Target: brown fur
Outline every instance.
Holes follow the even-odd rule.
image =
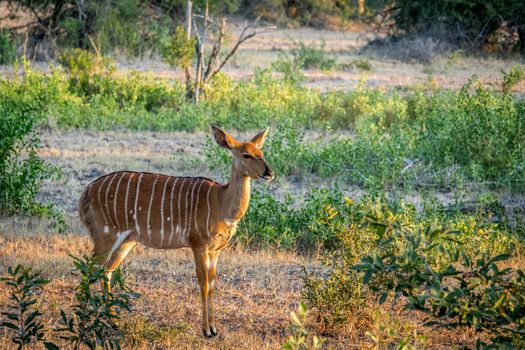
[[[100,261],[104,260],[108,278],[137,243],[160,249],[174,249],[188,247],[192,249],[195,257],[196,271],[201,291],[203,324],[203,330],[206,336],[212,336],[217,334],[214,321],[213,304],[214,284],[216,276],[216,266],[219,253],[228,243],[235,232],[237,223],[244,215],[248,207],[250,195],[250,179],[255,178],[271,179],[274,175],[264,160],[260,149],[266,136],[266,131],[258,134],[249,142],[239,142],[218,128],[212,128],[218,144],[230,150],[234,157],[232,167],[230,183],[222,185],[202,177],[177,177],[159,174],[124,171],[107,174],[92,182],[82,194],[79,204],[79,217],[90,233],[94,246],[94,254]]]

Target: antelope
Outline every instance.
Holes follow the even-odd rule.
[[[268,130],[259,133],[248,142],[238,142],[231,135],[212,125],[213,134],[218,145],[231,151],[233,157],[230,182],[223,185],[203,177],[180,177],[144,172],[121,171],[108,174],[101,177],[89,184],[81,196],[79,203],[79,218],[88,230],[94,245],[94,256],[104,265],[106,278],[111,280],[111,275],[135,245],[139,243],[152,248],[165,249],[192,248],[202,304],[202,329],[205,336],[210,337],[217,335],[213,307],[218,256],[220,252],[229,242],[236,230],[238,221],[245,215],[249,204],[251,179],[273,180],[273,172],[264,159],[262,149]],[[111,287],[106,283],[105,288]]]

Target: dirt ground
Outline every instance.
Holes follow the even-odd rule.
[[[277,60],[281,51],[287,52],[291,49],[296,48],[300,42],[317,47],[324,41],[325,51],[339,63],[350,63],[355,60],[366,60],[372,67],[372,71],[362,71],[355,69],[344,71],[336,69],[331,71],[311,70],[305,71],[306,81],[303,86],[322,90],[353,90],[361,83],[364,87],[387,89],[417,84],[426,84],[430,81],[435,86],[444,88],[457,89],[466,83],[475,74],[481,83],[499,89],[502,69],[507,71],[514,66],[525,63],[525,59],[521,58],[500,59],[491,57],[468,57],[454,54],[435,58],[430,66],[411,62],[401,62],[397,60],[361,53],[361,49],[370,41],[381,36],[365,26],[360,26],[351,31],[338,31],[303,28],[292,29],[280,28],[256,36],[242,45],[234,58],[225,68],[228,76],[240,79],[251,76],[256,68],[266,68]],[[180,71],[171,69],[157,57],[133,62],[118,58],[119,69],[146,71],[156,76],[181,79],[184,74]],[[242,21],[232,20],[230,35],[232,43],[239,35],[242,28]],[[515,87],[515,91],[525,92],[525,82]]]

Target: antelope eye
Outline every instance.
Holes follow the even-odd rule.
[[[243,154],[243,158],[248,159],[254,159],[251,155],[247,154]]]

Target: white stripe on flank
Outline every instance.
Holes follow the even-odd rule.
[[[126,222],[125,223],[125,227],[128,227],[129,223],[128,218],[128,196],[131,182],[132,178],[135,174],[133,173],[131,173],[130,177],[129,177],[126,191],[125,200],[125,218]]]
[[[140,227],[138,223],[138,213],[137,209],[138,205],[138,201],[140,190],[140,184],[143,174],[144,173],[140,173],[140,175],[138,181],[136,190],[136,194],[134,210],[134,217],[136,230],[139,237],[141,236],[140,231]]]
[[[162,246],[164,239],[164,213],[165,195],[166,189],[170,179],[172,178],[168,177],[166,181],[164,186],[162,195],[160,212],[161,216],[161,225],[160,236],[161,234],[160,242],[160,246]]]
[[[208,208],[207,217],[206,228],[207,232],[207,236],[208,238],[210,237],[209,226],[210,215],[211,211],[210,204],[210,192],[213,185],[210,182],[209,188],[207,194],[207,210]]]
[[[200,179],[194,179],[194,183],[191,192],[190,207],[189,212],[188,225],[186,228],[187,233],[189,236],[189,232],[191,231],[191,226],[193,207],[193,198],[196,186],[198,184],[199,180]]]
[[[111,185],[117,175],[117,173],[115,173],[111,179],[111,180],[108,185],[108,188],[106,189],[105,200],[105,206],[110,224],[114,227],[115,227],[114,222],[113,224],[113,219],[111,218],[110,211],[108,207],[108,196]]]
[[[174,233],[174,229],[173,210],[173,202],[174,192],[176,185],[177,181],[178,183],[179,178],[175,178],[175,180],[172,187],[170,201],[170,218],[171,230],[170,237],[168,243],[168,244],[171,243],[172,238]]]
[[[111,249],[106,260],[105,265],[110,261],[111,257],[116,250],[120,247],[123,242],[129,235],[132,231],[133,230],[125,230],[127,231],[119,232],[117,235],[117,239]]]
[[[99,187],[97,196],[99,208],[103,216],[104,222],[107,226],[108,222],[108,221],[104,211],[102,208],[100,195],[101,193],[101,191],[105,183],[109,178],[109,176],[105,176],[104,181],[103,179],[102,183]]]
[[[115,193],[114,198],[114,214],[117,228],[120,229],[119,224],[117,212],[117,198],[120,185],[120,184],[122,180],[126,174],[126,172],[124,172],[120,178],[117,184]]]
[[[191,184],[192,180],[190,177],[190,183],[186,192],[185,209],[185,211],[183,235],[186,230],[188,221],[188,199],[189,193],[192,183]]]
[[[186,182],[187,178],[184,178],[182,183],[179,189],[178,204],[178,219],[177,224],[178,224],[177,228],[182,225],[181,212],[181,204],[180,206],[181,196],[184,184]],[[176,233],[179,234],[179,232]]]
[[[152,188],[152,189],[149,206],[148,208],[147,219],[147,228],[148,238],[151,243],[151,233],[152,233],[150,221],[151,210],[154,196],[155,194],[155,189],[157,181],[158,181],[159,175],[156,175]]]
[[[197,191],[197,197],[196,201],[194,219],[195,217],[195,229],[197,233],[198,231],[197,214],[199,201],[201,189],[203,184],[206,181],[203,179],[201,179],[200,184]]]

